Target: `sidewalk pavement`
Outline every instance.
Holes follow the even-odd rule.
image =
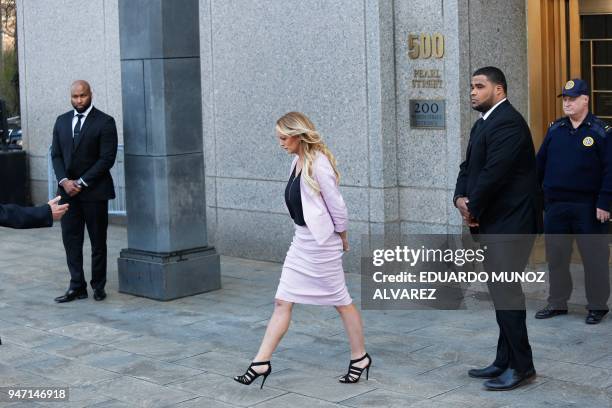
[[[256,352],[273,307],[273,299],[282,265],[222,256],[222,290],[166,302],[117,293],[117,259],[120,249],[127,246],[125,226],[109,227],[108,298],[99,303],[90,298],[57,305],[52,299],[65,291],[69,280],[59,228],[16,231],[0,227],[0,386],[70,386],[70,401],[58,403],[1,403],[0,407],[192,407],[218,408],[237,407],[295,408],[330,407],[612,407],[612,320],[591,327],[584,324],[584,310],[550,320],[534,321],[535,304],[528,312],[528,325],[538,378],[529,385],[510,392],[485,392],[481,381],[467,377],[467,369],[490,364],[494,356],[498,330],[492,310],[448,311],[363,311],[367,347],[374,360],[369,380],[349,385],[339,384],[336,379],[348,369],[348,346],[341,321],[332,307],[296,305],[290,329],[273,358],[273,372],[260,391],[260,379],[248,387],[234,382],[231,377],[243,373]],[[348,273],[347,282],[354,300],[359,301],[359,276]],[[85,245],[86,273],[89,277],[89,243]]]

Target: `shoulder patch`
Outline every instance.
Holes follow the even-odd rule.
[[[564,123],[564,117],[563,117],[554,121],[549,124],[549,131],[553,130],[560,126]]]
[[[609,134],[612,130],[612,128],[607,123],[600,119],[596,117],[593,117],[592,122],[593,127],[592,125],[593,130],[594,130],[603,135],[605,134]]]

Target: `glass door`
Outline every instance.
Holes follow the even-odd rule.
[[[581,75],[589,84],[590,91],[591,111],[600,118],[612,124],[612,14],[580,15],[581,25],[580,43],[581,47]]]

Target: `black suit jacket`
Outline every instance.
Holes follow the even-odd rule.
[[[541,227],[541,214],[538,203],[537,173],[534,147],[529,128],[523,117],[508,101],[504,101],[478,127],[476,123],[471,132],[465,160],[461,165],[456,185],[455,196],[465,196],[469,199],[468,210],[479,221],[479,228],[471,231],[480,234],[535,234]]]
[[[59,116],[55,122],[51,152],[53,166],[58,182],[65,178],[76,180],[80,178],[87,184],[76,197],[82,201],[100,201],[114,199],[115,195],[114,185],[110,172],[116,157],[118,141],[116,125],[112,117],[93,107],[82,125],[79,137],[73,140],[72,131],[73,110]],[[61,187],[57,190],[64,198],[69,197]]]
[[[37,207],[23,207],[11,204],[0,205],[0,226],[21,229],[28,228],[51,227],[53,223],[52,213],[49,205],[45,205]]]

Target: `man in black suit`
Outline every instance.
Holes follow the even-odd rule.
[[[84,228],[86,224],[92,248],[92,276],[90,281],[95,300],[99,301],[107,297],[104,289],[106,282],[107,250],[106,243],[108,220],[108,200],[115,198],[114,186],[110,171],[115,162],[118,140],[115,122],[112,117],[93,107],[91,87],[86,81],[78,80],[71,85],[71,102],[74,109],[58,117],[53,130],[52,161],[59,186],[58,190],[64,201],[70,204],[70,209],[62,220],[62,236],[67,258],[67,263],[71,276],[70,285],[65,294],[54,299],[58,303],[87,298],[87,284],[85,280],[83,268],[83,254]]]
[[[524,272],[539,224],[535,151],[528,126],[520,113],[506,100],[507,84],[503,72],[496,67],[485,67],[474,72],[471,81],[471,106],[482,114],[472,128],[465,161],[461,165],[456,185],[454,202],[465,221],[485,249],[484,267],[491,278],[491,272]],[[521,284],[516,282],[502,284],[489,282],[488,286],[496,311],[496,316],[500,331],[495,362],[486,368],[469,370],[469,376],[490,379],[483,384],[490,390],[506,390],[516,388],[535,376],[531,349],[527,335],[525,302]]]
[[[59,196],[49,201],[46,205],[35,207],[24,207],[12,204],[0,204],[0,226],[19,229],[23,229],[47,227],[51,227],[54,221],[60,220],[68,209],[69,204],[59,204],[61,197]],[[2,344],[0,338],[0,345]]]

